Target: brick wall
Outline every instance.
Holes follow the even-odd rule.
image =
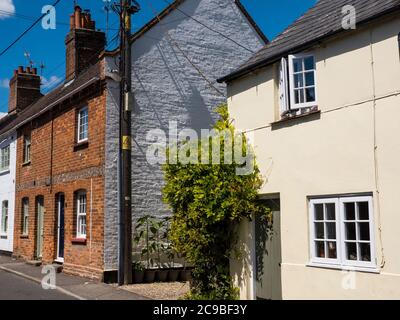
[[[104,165],[105,93],[104,88],[98,84],[91,87],[84,92],[79,92],[79,98],[75,98],[53,109],[53,115],[49,112],[21,128],[18,133],[17,148],[16,205],[14,255],[29,259],[35,258],[36,236],[36,215],[35,200],[37,196],[43,196],[45,209],[44,220],[44,242],[42,259],[44,263],[52,263],[57,255],[57,220],[56,197],[59,193],[63,193],[65,197],[65,240],[64,271],[94,278],[100,278],[104,267],[103,259],[104,243]],[[87,239],[85,244],[73,243],[76,233],[75,191],[84,189],[87,193]],[[84,105],[88,105],[89,113],[89,137],[88,144],[76,145],[77,110]],[[22,201],[25,197],[29,198],[29,236],[22,236]],[[23,135],[31,133],[31,164],[23,164]]]

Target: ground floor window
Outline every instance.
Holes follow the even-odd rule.
[[[2,234],[7,234],[8,228],[8,201],[6,200],[2,202],[2,207],[1,214],[2,212],[1,219],[1,226],[0,230]]]
[[[85,191],[81,191],[77,193],[77,202],[76,206],[77,210],[77,238],[82,239],[86,239],[86,220],[87,200],[86,193]]]
[[[24,198],[22,201],[22,234],[24,235],[28,235],[29,219],[29,200],[28,198]]]
[[[358,197],[344,197],[321,199],[311,199],[310,204],[311,258],[312,262],[330,265],[335,265],[345,267],[357,267],[376,268],[375,253],[373,214],[373,207],[372,196],[362,196]]]

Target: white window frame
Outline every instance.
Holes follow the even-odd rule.
[[[81,191],[77,193],[76,204],[76,237],[79,239],[86,239],[87,235],[87,194],[85,191]],[[82,232],[82,228],[81,217],[85,217],[85,233]],[[84,210],[82,210],[83,205],[82,200],[83,196],[85,200],[84,205]]]
[[[87,106],[84,107],[78,110],[77,132],[77,142],[80,143],[88,141],[89,131],[89,110]],[[82,113],[85,112],[86,112],[86,136],[83,138],[81,138],[83,131],[81,131],[83,125],[82,120]]]
[[[289,77],[290,99],[290,109],[293,110],[304,108],[317,106],[317,91],[316,70],[316,66],[315,55],[312,53],[303,53],[299,54],[289,55]],[[294,82],[294,73],[293,60],[298,59],[304,59],[309,57],[313,57],[314,59],[314,81],[315,101],[311,102],[298,103],[297,105],[295,102],[295,98],[294,91],[295,93]],[[307,88],[305,82],[305,78],[304,80],[304,87],[302,88]],[[303,72],[304,74],[304,69]],[[305,96],[304,99],[306,98]]]
[[[8,145],[6,146],[1,148],[0,151],[0,173],[2,173],[10,170],[10,145]],[[7,159],[6,157],[7,154]]]
[[[283,115],[290,110],[289,101],[289,91],[288,70],[288,62],[286,58],[282,58],[281,61],[279,69],[279,98],[280,110],[280,114]]]
[[[340,238],[338,238],[338,231],[340,227],[339,222],[339,204],[338,200],[333,198],[334,199],[316,199],[310,200],[310,227],[311,233],[310,240],[312,263],[329,264],[340,264]],[[316,251],[316,246],[315,242],[316,238],[315,236],[316,232],[315,227],[315,218],[314,205],[319,204],[324,205],[324,219],[319,223],[324,223],[324,232],[326,237],[326,232],[325,225],[327,220],[325,218],[325,204],[335,204],[336,239],[337,257],[336,259],[324,258],[317,257],[315,253]],[[328,241],[324,239],[324,243]]]
[[[31,135],[24,135],[23,140],[23,146],[24,150],[23,151],[23,162],[25,163],[29,163],[31,160]]]
[[[376,260],[375,242],[374,221],[373,200],[372,196],[366,196],[348,197],[344,196],[342,197],[330,198],[310,199],[309,204],[310,247],[311,266],[330,267],[342,269],[346,270],[351,269],[367,270],[376,271],[377,267]],[[351,261],[346,259],[345,231],[344,208],[344,203],[356,203],[358,202],[368,202],[369,212],[369,216],[370,240],[371,260],[370,262],[362,261]],[[336,232],[337,252],[337,259],[322,258],[316,257],[316,247],[315,240],[316,232],[314,223],[315,217],[314,205],[319,204],[327,204],[330,203],[335,203]],[[356,210],[356,219],[357,217],[357,208]],[[358,235],[358,228],[356,227],[357,233]]]
[[[29,198],[23,198],[22,201],[22,234],[23,236],[27,236],[29,233]]]
[[[8,229],[9,210],[9,201],[7,200],[3,200],[1,203],[1,225],[0,234],[3,235],[7,235]],[[6,206],[4,205],[7,204]]]
[[[357,197],[341,198],[340,201],[341,227],[341,237],[343,240],[342,260],[346,266],[350,266],[372,268],[376,268],[375,238],[373,218],[373,208],[372,197],[367,197]],[[358,202],[368,202],[369,210],[369,225],[370,241],[365,241],[370,243],[371,258],[371,262],[358,261],[346,260],[345,239],[345,222],[344,209],[345,203],[356,203]],[[358,219],[358,207],[356,204],[355,208],[356,222],[356,238],[357,236],[356,244],[363,242],[357,238],[359,238],[359,233],[357,225]]]

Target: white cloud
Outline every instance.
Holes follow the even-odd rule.
[[[62,79],[56,76],[51,76],[48,80],[46,77],[42,77],[41,82],[42,80],[42,88],[45,89],[50,89],[56,86],[62,82]]]
[[[0,0],[0,19],[5,19],[9,17],[15,13],[15,6],[13,2],[13,0]]]
[[[0,79],[0,88],[9,88],[9,82],[10,80],[6,78],[7,79]]]

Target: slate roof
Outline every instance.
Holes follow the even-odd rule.
[[[232,73],[218,80],[220,82],[230,81],[276,61],[288,53],[301,51],[331,36],[344,32],[352,32],[342,28],[342,20],[344,16],[341,9],[346,5],[352,5],[356,8],[357,22],[358,26],[377,18],[400,10],[400,0],[319,0],[318,2],[277,37],[258,52],[248,61]]]
[[[98,62],[79,75],[73,82],[68,85],[64,83],[22,111],[17,114],[13,113],[6,116],[0,119],[0,141],[12,131],[17,129],[29,121],[46,112],[63,100],[63,98],[70,94],[74,94],[80,91],[82,86],[88,85],[99,80],[101,76],[101,63]]]

